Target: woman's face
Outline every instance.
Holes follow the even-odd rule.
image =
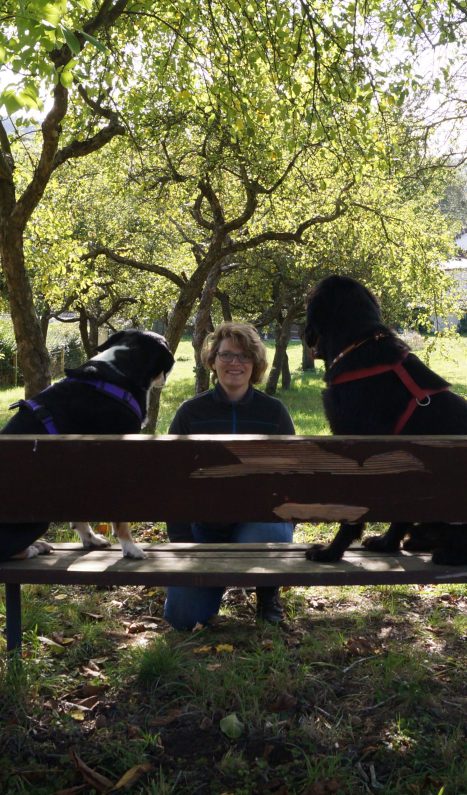
[[[219,383],[229,397],[233,400],[241,399],[248,389],[253,369],[253,360],[247,352],[232,339],[226,338],[221,341],[220,345],[213,364],[213,368],[216,372]]]

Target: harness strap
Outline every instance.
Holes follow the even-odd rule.
[[[68,381],[89,385],[113,398],[125,403],[137,416],[141,423],[144,418],[139,405],[131,393],[118,386],[102,381],[97,381],[68,377],[63,379],[61,383]],[[25,407],[32,411],[36,417],[40,420],[49,434],[56,435],[59,433],[52,416],[44,405],[32,399],[20,400],[10,405],[10,409],[21,407]],[[44,392],[49,390],[52,387],[48,387]]]
[[[449,390],[448,386],[432,389],[420,387],[408,372],[403,363],[408,355],[407,351],[399,361],[391,364],[383,365],[376,365],[373,367],[357,370],[339,375],[330,382],[330,385],[340,384],[375,376],[388,372],[394,372],[412,396],[406,408],[395,424],[393,432],[396,435],[400,434],[415,410],[418,406],[425,407],[431,404],[431,396]]]
[[[86,384],[110,396],[127,404],[139,418],[141,423],[143,419],[143,415],[140,407],[138,403],[131,393],[124,389],[108,382],[68,377],[64,379],[64,381]]]
[[[55,424],[52,416],[44,406],[32,399],[20,400],[8,407],[11,409],[18,407],[25,407],[31,410],[34,414],[43,424],[49,434],[57,435],[59,432]]]

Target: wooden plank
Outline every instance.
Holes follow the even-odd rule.
[[[117,520],[140,521],[216,521],[295,519],[326,521],[362,518],[373,521],[467,521],[467,491],[464,484],[467,467],[467,437],[282,437],[246,436],[150,437],[141,435],[121,437],[0,436],[0,522],[20,521]]]
[[[433,566],[426,554],[409,554],[378,556],[358,548],[349,549],[342,561],[332,564],[322,564],[306,561],[304,553],[307,545],[269,544],[262,548],[255,545],[162,544],[150,546],[146,560],[124,560],[118,547],[103,551],[83,552],[79,545],[57,544],[52,554],[25,561],[11,561],[0,563],[0,583],[23,583],[143,585],[250,586],[271,584],[314,586],[428,583],[467,582],[467,567]]]

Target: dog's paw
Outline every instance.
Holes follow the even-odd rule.
[[[47,542],[42,540],[37,540],[28,547],[25,551],[24,557],[28,559],[41,555],[50,554],[53,550],[53,546]]]
[[[139,545],[132,541],[126,540],[121,540],[121,544],[123,556],[133,559],[143,559],[147,557],[146,552]]]
[[[368,550],[373,552],[392,553],[397,553],[400,549],[399,541],[395,542],[388,541],[385,535],[381,535],[379,536],[371,536],[363,540],[362,545]]]
[[[70,527],[79,534],[82,543],[83,549],[103,549],[111,546],[111,541],[103,535],[94,532],[89,523],[85,522],[73,522]]]
[[[341,559],[342,555],[332,549],[330,545],[318,544],[314,544],[306,551],[305,555],[308,560],[319,562],[334,562]]]
[[[83,547],[87,549],[92,548],[98,549],[102,549],[107,548],[111,546],[111,541],[106,537],[91,530],[90,534],[86,535],[86,539],[82,539]]]

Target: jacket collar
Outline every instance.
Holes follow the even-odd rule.
[[[246,393],[239,401],[231,401],[228,397],[226,393],[219,383],[216,384],[213,390],[213,397],[216,402],[222,403],[230,405],[244,405],[248,404],[252,401],[254,394],[254,389],[250,384]]]

